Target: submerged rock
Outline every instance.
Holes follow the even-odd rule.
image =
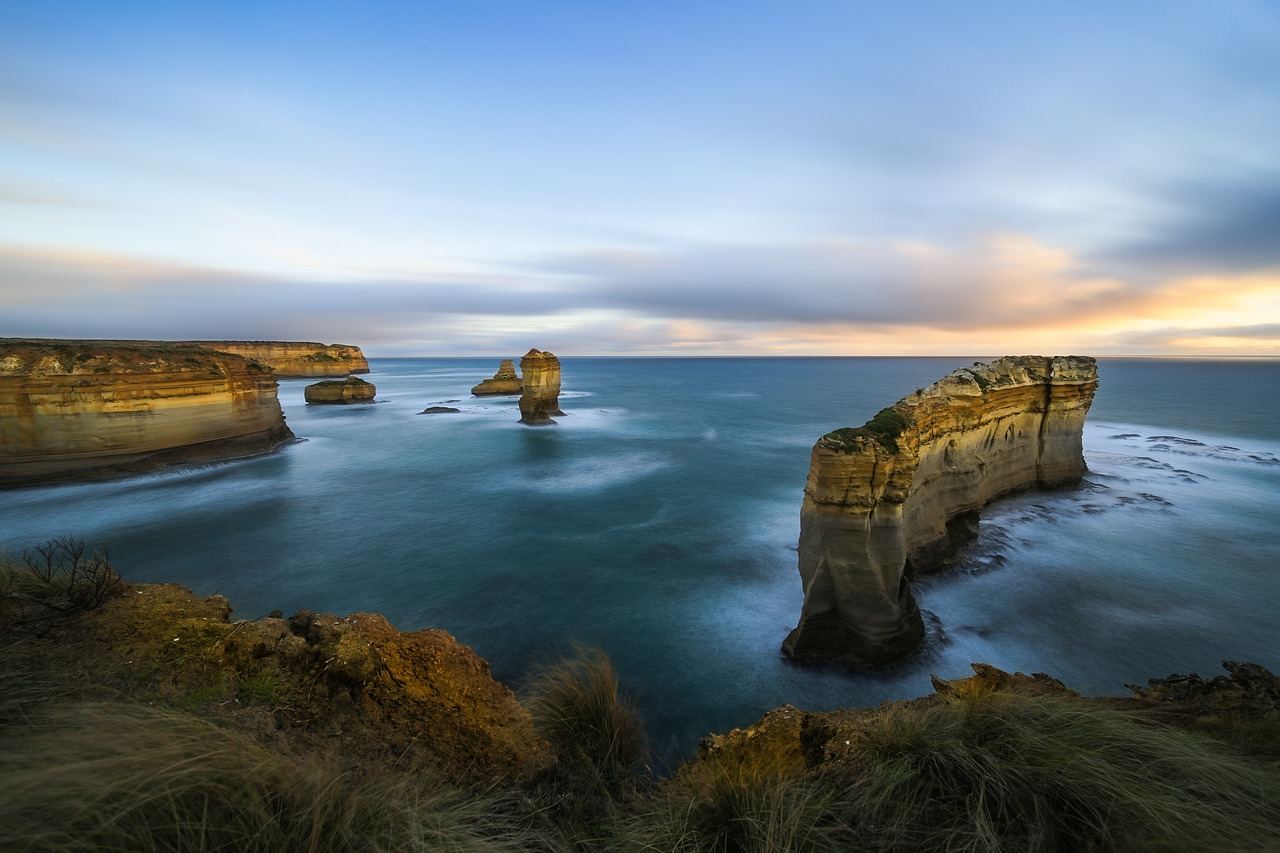
[[[376,385],[351,375],[345,380],[325,380],[305,387],[304,396],[307,403],[324,404],[339,404],[372,402],[376,393]]]
[[[522,375],[523,391],[519,403],[522,423],[535,426],[555,424],[551,416],[564,416],[558,405],[561,381],[561,370],[559,359],[551,353],[532,349],[521,359],[520,366]]]
[[[963,538],[977,511],[994,498],[1021,489],[1074,483],[1085,473],[1081,429],[1097,385],[1096,362],[1091,357],[1008,357],[962,369],[884,409],[863,427],[839,429],[822,437],[814,446],[801,516],[799,567],[805,594],[800,621],[782,645],[792,658],[856,665],[878,665],[898,660],[919,647],[925,628],[908,580],[912,575],[937,569],[955,541]]]
[[[446,406],[429,406],[419,414],[457,413],[460,413],[461,410],[457,408]]]
[[[517,375],[514,360],[510,359],[505,359],[500,362],[500,367],[493,377],[486,379],[471,389],[472,395],[479,396],[508,395],[517,395],[522,393],[522,379]]]

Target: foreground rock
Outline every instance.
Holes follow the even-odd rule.
[[[1043,673],[1010,673],[984,663],[972,663],[973,677],[945,681],[933,675],[934,695],[885,703],[877,708],[850,708],[811,713],[787,704],[767,713],[753,725],[704,738],[699,746],[698,757],[680,772],[697,774],[712,766],[763,770],[772,775],[794,775],[817,770],[830,774],[834,769],[866,760],[865,723],[905,708],[981,702],[982,698],[1001,693],[1031,699],[1042,697],[1074,703],[1080,708],[1125,712],[1140,720],[1153,721],[1220,737],[1238,737],[1242,731],[1252,730],[1272,741],[1280,716],[1280,678],[1258,663],[1222,662],[1229,675],[1206,681],[1193,674],[1151,680],[1147,688],[1127,685],[1135,694],[1130,698],[1080,696],[1057,679]]]
[[[367,360],[358,346],[343,344],[326,344],[310,342],[248,341],[198,341],[192,343],[212,349],[237,354],[271,367],[278,378],[305,378],[339,376],[369,373]]]
[[[379,614],[359,613],[343,617],[302,610],[287,619],[278,614],[250,621],[230,619],[231,608],[222,596],[199,598],[176,584],[131,584],[96,609],[38,625],[35,635],[20,622],[0,634],[8,641],[25,636],[30,649],[46,655],[49,668],[88,685],[91,694],[109,698],[114,689],[133,699],[162,704],[177,702],[251,732],[286,749],[337,753],[349,768],[365,763],[411,767],[424,762],[460,782],[482,784],[488,781],[526,779],[551,761],[548,750],[512,691],[492,679],[487,662],[442,630],[398,631]]]
[[[561,381],[561,368],[558,358],[551,353],[532,349],[520,360],[523,389],[519,402],[521,416],[520,423],[536,426],[555,424],[551,416],[564,416],[558,405]]]
[[[882,411],[863,427],[839,429],[822,437],[814,446],[802,510],[799,562],[805,597],[799,624],[784,641],[783,650],[793,658],[853,665],[880,665],[912,653],[924,637],[923,623],[907,578],[939,567],[953,542],[979,509],[994,498],[1021,489],[1076,483],[1083,474],[1082,427],[1097,384],[1096,362],[1090,357],[1005,357],[958,371]]]
[[[306,386],[304,390],[304,398],[307,403],[320,404],[343,404],[373,402],[376,392],[376,385],[352,375],[343,381],[333,380],[326,380]]]
[[[244,457],[268,452],[293,439],[278,401],[276,381],[268,368],[242,357],[194,345],[138,342],[95,342],[0,339],[0,488],[123,476],[170,466]]]
[[[471,389],[472,395],[477,396],[508,395],[517,395],[522,393],[523,385],[520,376],[517,375],[514,361],[510,359],[505,359],[500,362],[500,367],[493,377],[486,379]]]

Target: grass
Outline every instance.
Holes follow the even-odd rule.
[[[821,440],[824,445],[841,452],[848,453],[858,449],[860,439],[870,438],[892,453],[896,453],[900,450],[897,440],[911,424],[910,417],[891,406],[877,413],[874,417],[861,427],[854,428],[848,427],[835,430],[823,436]]]
[[[1280,849],[1280,778],[1273,770],[1193,735],[1138,721],[1129,716],[1068,699],[998,693],[950,699],[931,706],[897,705],[875,716],[856,733],[856,758],[829,779],[843,790],[842,816],[876,849],[958,851],[1235,851]]]
[[[269,752],[249,739],[186,715],[151,708],[116,705],[72,705],[6,736],[0,754],[0,773],[7,793],[0,800],[0,823],[12,848],[37,853],[187,851],[272,851],[502,851],[526,849],[527,837],[514,821],[499,814],[493,798],[444,785],[422,772],[357,776],[333,764],[289,759]]]
[[[789,851],[812,853],[858,850],[851,830],[837,815],[835,792],[815,784],[813,780],[786,775],[741,773],[741,769],[717,766],[706,773],[679,777],[646,802],[645,807],[626,824],[626,847],[643,851],[686,853],[778,853]]]
[[[1137,702],[1129,712],[1079,697],[959,689],[946,696],[844,714],[787,716],[790,728],[765,725],[685,766],[670,781],[652,782],[641,721],[605,652],[587,646],[535,673],[523,701],[557,755],[556,766],[524,786],[474,792],[443,783],[430,770],[344,749],[339,740],[299,740],[269,751],[250,736],[210,723],[200,713],[238,726],[237,718],[209,706],[256,702],[248,730],[274,739],[274,729],[257,727],[281,712],[288,674],[261,660],[230,675],[212,653],[227,628],[190,617],[181,634],[167,632],[157,660],[134,658],[148,675],[164,676],[165,689],[135,694],[166,708],[125,701],[109,682],[127,675],[58,665],[58,644],[74,634],[75,586],[111,590],[103,570],[67,572],[95,560],[81,544],[46,545],[4,566],[7,635],[0,646],[0,847],[31,851],[204,851],[597,850],[756,853],[851,851],[979,851],[1137,853],[1280,850],[1280,725],[1269,705],[1231,707]],[[58,618],[30,625],[15,617],[49,612]],[[113,697],[111,701],[85,702],[85,695]]]
[[[590,778],[612,790],[640,773],[649,757],[642,723],[635,705],[620,693],[617,674],[603,650],[576,645],[574,655],[537,670],[529,686],[524,703],[532,715],[535,727],[551,744],[561,764],[577,775]]]

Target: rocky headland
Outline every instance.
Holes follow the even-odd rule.
[[[163,467],[245,457],[268,452],[293,439],[278,400],[276,379],[268,367],[240,356],[193,344],[121,341],[0,340],[0,488],[125,476]]]
[[[344,380],[324,380],[304,387],[304,399],[307,404],[344,404],[373,402],[376,395],[376,386],[372,383],[355,376],[351,376]]]
[[[558,403],[561,386],[561,367],[558,358],[551,353],[533,348],[521,358],[522,393],[519,400],[520,422],[531,426],[554,425],[553,416],[563,416]]]
[[[792,658],[859,666],[887,664],[914,651],[924,639],[924,625],[908,578],[939,568],[956,538],[963,538],[979,509],[997,497],[1023,489],[1073,484],[1085,473],[1081,430],[1097,384],[1096,362],[1091,357],[1007,357],[960,370],[886,408],[862,427],[838,429],[820,438],[813,448],[801,516],[799,567],[805,595],[799,623],[782,645]]]
[[[310,849],[331,808],[341,823],[370,809],[378,839],[438,825],[427,842],[369,847],[366,835],[324,849],[437,849],[472,831],[486,842],[466,849],[842,850],[1270,850],[1280,841],[1280,679],[1261,665],[1226,661],[1227,676],[1174,675],[1133,688],[1133,698],[1082,696],[1049,675],[1010,673],[979,663],[966,679],[935,679],[933,696],[815,713],[784,704],[751,725],[704,738],[696,755],[665,781],[615,759],[631,713],[609,668],[561,666],[523,701],[491,677],[487,662],[442,630],[399,631],[378,614],[328,615],[306,611],[235,621],[224,597],[198,597],[176,584],[128,584],[114,574],[104,556],[64,539],[36,549],[26,567],[0,560],[0,737],[0,772],[12,785],[0,804],[0,824],[22,849],[64,849],[30,841],[72,836],[85,849],[209,849],[207,838],[232,838],[217,849]],[[245,789],[279,811],[239,826]],[[176,814],[190,819],[190,843],[138,844],[172,836]],[[268,827],[302,843],[244,846]],[[336,791],[314,810],[307,799]]]
[[[500,360],[500,367],[493,377],[486,379],[471,389],[471,394],[475,396],[518,395],[522,393],[523,385],[520,377],[516,372],[514,360],[510,359]]]
[[[367,360],[358,346],[343,344],[327,344],[311,342],[251,341],[196,341],[191,343],[211,349],[240,355],[272,368],[277,378],[303,378],[343,376],[370,372]]]

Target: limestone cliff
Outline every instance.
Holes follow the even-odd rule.
[[[805,594],[800,622],[783,643],[784,652],[796,658],[860,665],[885,664],[914,650],[924,637],[923,623],[907,578],[939,567],[950,542],[948,525],[971,515],[992,499],[1023,488],[1071,483],[1083,476],[1082,427],[1097,384],[1096,362],[1090,357],[1007,357],[959,370],[885,409],[863,427],[839,429],[822,437],[813,448],[801,516],[799,567]]]
[[[304,388],[304,398],[307,403],[318,404],[340,404],[372,402],[376,394],[376,385],[351,375],[345,381],[327,380],[309,385]]]
[[[471,393],[476,396],[499,395],[516,395],[522,393],[522,382],[516,371],[514,361],[510,359],[505,359],[500,361],[500,367],[493,377],[486,379],[471,389]]]
[[[187,464],[266,453],[292,438],[277,397],[277,385],[270,369],[242,357],[187,344],[129,342],[29,341],[0,339],[0,488],[79,479],[99,479],[136,473],[171,464]]]
[[[564,416],[558,405],[561,381],[561,371],[559,359],[551,353],[532,349],[520,361],[523,390],[519,402],[521,417],[520,422],[529,425],[548,425],[556,423],[551,416]]]
[[[367,360],[358,346],[308,342],[249,341],[197,341],[192,343],[215,350],[237,354],[273,368],[277,378],[303,378],[340,376],[369,373]]]

